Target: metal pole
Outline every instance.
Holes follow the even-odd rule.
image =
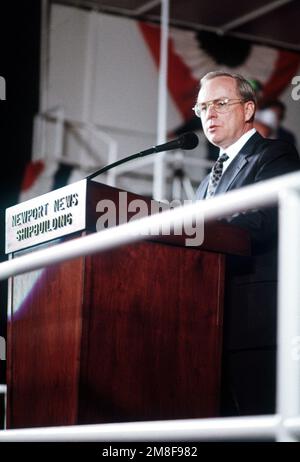
[[[39,114],[45,114],[48,109],[49,72],[49,40],[50,18],[50,13],[51,7],[48,0],[42,0],[41,5],[41,35],[40,58],[40,77],[39,100]],[[38,123],[34,125],[34,138],[40,140],[38,158],[45,157],[46,149],[47,127],[47,122],[42,116]],[[33,159],[36,159],[36,152],[33,152]]]
[[[169,21],[169,0],[161,0],[161,28],[160,51],[159,83],[158,90],[158,105],[157,128],[157,144],[161,144],[166,141],[167,125],[167,83],[168,61],[168,43]],[[154,162],[153,194],[153,197],[157,200],[165,199],[165,153],[161,153],[156,158]]]
[[[48,91],[49,51],[49,33],[50,11],[50,6],[48,0],[42,0],[41,5],[41,38],[40,61],[40,85],[39,112],[44,113],[48,108]]]
[[[277,367],[277,413],[281,416],[283,421],[288,418],[296,417],[300,415],[300,191],[296,189],[292,190],[287,189],[279,194],[279,271],[278,308],[278,344]],[[292,435],[287,428],[282,425],[279,430],[278,437],[279,441],[295,441]]]

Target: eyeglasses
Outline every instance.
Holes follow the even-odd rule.
[[[205,103],[197,103],[193,108],[194,111],[197,117],[201,118],[201,116],[205,115],[209,108],[210,107],[211,107],[218,113],[225,113],[229,111],[231,105],[237,104],[245,101],[241,99],[236,99],[222,98],[224,99],[219,99],[211,101],[209,101]]]

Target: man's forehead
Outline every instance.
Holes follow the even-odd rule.
[[[228,76],[219,76],[212,79],[205,81],[201,87],[198,97],[198,101],[205,101],[223,98],[237,96],[237,90],[236,83],[234,79]]]

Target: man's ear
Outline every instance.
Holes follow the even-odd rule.
[[[244,110],[245,114],[245,118],[246,122],[248,122],[253,118],[255,110],[255,103],[252,101],[248,101],[245,103]]]

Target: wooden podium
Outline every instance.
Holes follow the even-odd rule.
[[[147,420],[209,417],[218,416],[222,336],[223,299],[226,255],[245,255],[249,253],[249,238],[244,231],[220,223],[205,228],[205,240],[201,247],[185,247],[180,236],[163,237],[123,246],[107,252],[81,258],[15,277],[10,282],[8,344],[8,428]],[[99,200],[109,199],[117,203],[119,190],[93,182],[88,182],[86,197],[86,229],[78,234],[93,231],[97,217],[96,206]],[[128,201],[139,196],[128,193]]]

